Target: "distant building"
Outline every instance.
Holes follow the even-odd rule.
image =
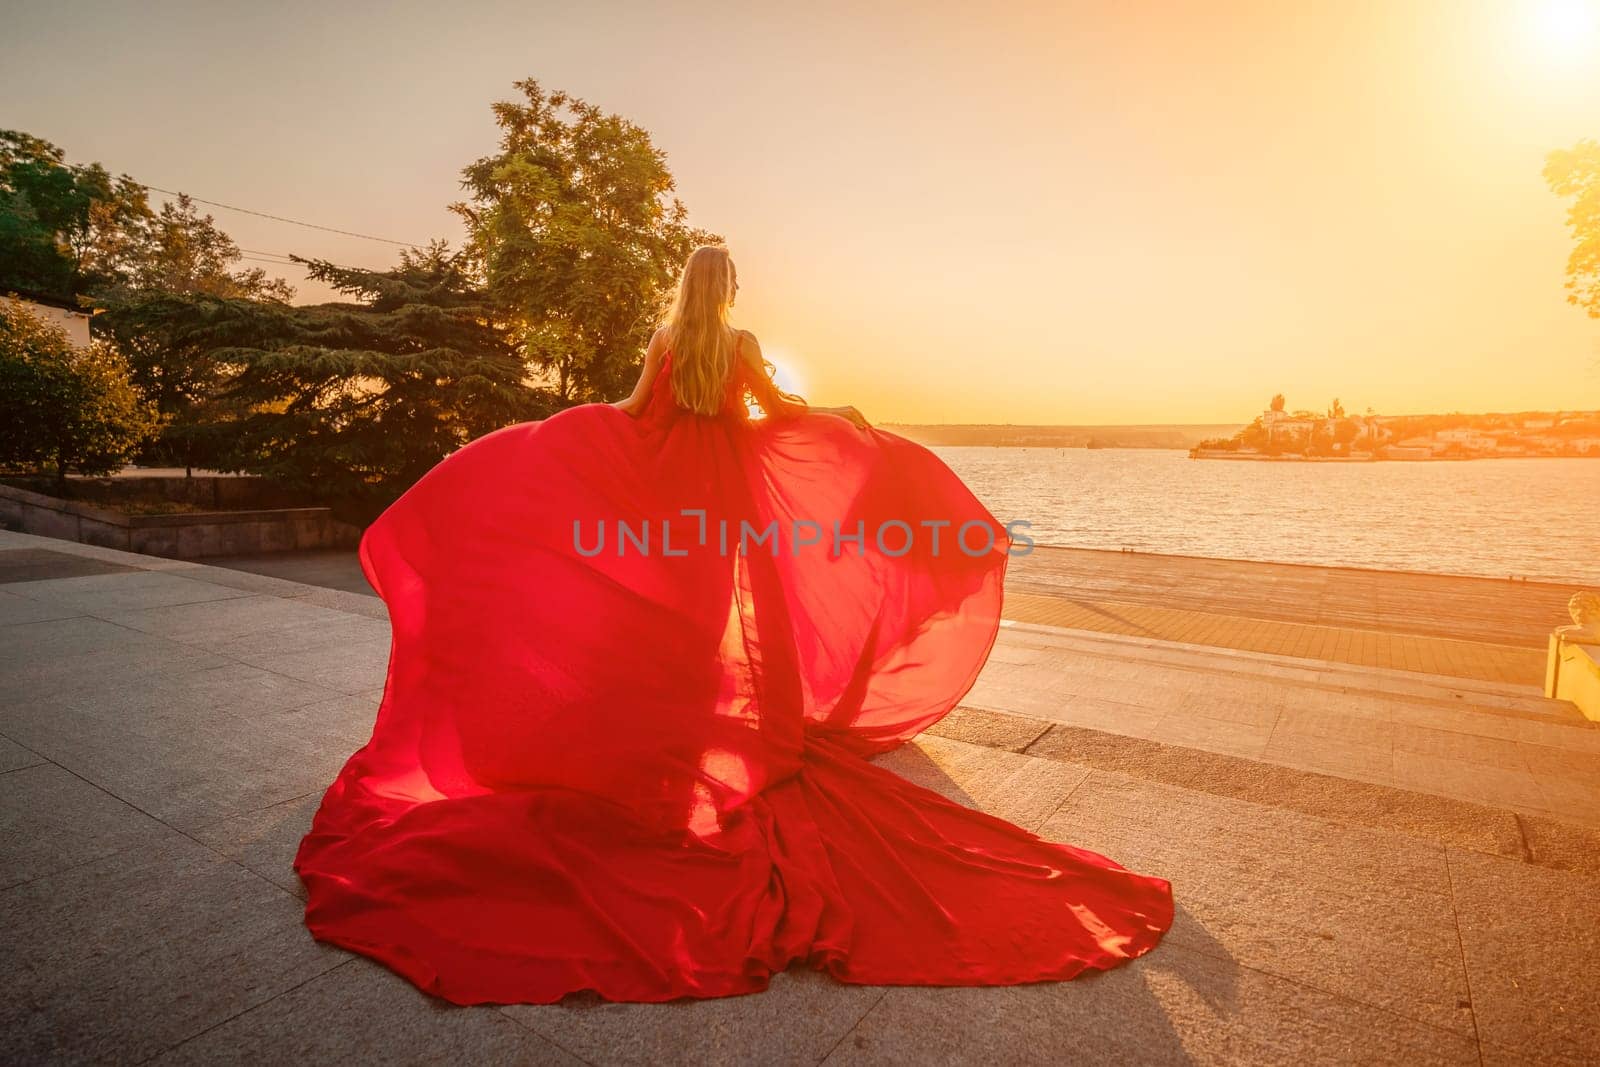
[[[63,329],[74,346],[81,348],[87,347],[91,341],[89,323],[90,315],[70,303],[36,295],[0,295],[0,300],[21,306],[45,322]]]
[[[1473,428],[1456,428],[1437,431],[1435,439],[1448,445],[1453,444],[1461,446],[1464,450],[1480,452],[1494,451],[1499,443],[1496,437],[1484,434],[1480,430]]]
[[[1262,423],[1271,436],[1286,434],[1309,433],[1321,420],[1317,419],[1293,416],[1281,411],[1268,410],[1262,414]]]
[[[1377,445],[1387,442],[1395,436],[1394,431],[1388,428],[1385,422],[1394,421],[1375,416],[1359,416],[1353,420],[1361,424],[1355,440],[1370,445]]]

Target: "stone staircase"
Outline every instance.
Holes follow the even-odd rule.
[[[1600,1008],[1592,994],[1600,951],[1600,845],[1592,821],[1600,731],[1525,685],[1142,636],[1008,624],[967,704],[882,762],[948,797],[1172,882],[1178,915],[1164,943],[1129,966],[1068,982],[997,988],[855,987],[797,965],[758,995],[700,1002],[442,1007],[375,963],[309,941],[292,860],[323,790],[345,756],[368,738],[389,645],[381,602],[289,581],[0,532],[0,982],[0,1061],[273,1062],[786,1063],[1493,1064],[1600,1062]],[[1350,599],[1347,575],[1326,582],[1305,568],[1283,572],[1310,590]],[[1215,584],[1245,602],[1251,569],[1227,564]],[[1112,561],[1144,583],[1160,561]]]
[[[1590,906],[1600,883],[1600,832],[1575,820],[1295,766],[989,708],[963,706],[884,762],[899,773],[958,800],[1173,883],[1179,914],[1163,948],[1171,974],[1116,972],[1079,989],[1088,1006],[1069,995],[991,994],[994,1055],[1022,1063],[1052,1049],[1061,1055],[1117,1055],[1117,1044],[1094,1033],[1080,1046],[1057,1035],[1062,1026],[1092,1027],[1095,1010],[1123,1011],[1149,1035],[1150,1062],[1282,1062],[1299,1057],[1336,1062],[1583,1063],[1600,1056],[1600,1013],[1589,994],[1600,937]],[[1515,734],[1526,727],[1594,732],[1586,722],[1538,697],[1427,680],[1363,676],[1338,690],[1347,697],[1430,709],[1468,736]],[[895,1053],[978,1062],[981,1047],[960,1004],[926,991],[895,991],[856,1028],[869,1038],[893,1019]],[[1268,987],[1280,979],[1321,1003],[1285,1009]],[[1023,1018],[1017,1037],[999,1005]],[[1365,1038],[1347,1032],[1350,1024],[1370,1028]]]

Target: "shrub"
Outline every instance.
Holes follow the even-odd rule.
[[[70,470],[85,474],[103,474],[118,471],[159,428],[159,419],[154,407],[142,400],[130,381],[127,362],[116,348],[99,340],[82,349],[75,346],[62,329],[41,320],[20,302],[0,300],[0,466],[52,470],[61,482]]]

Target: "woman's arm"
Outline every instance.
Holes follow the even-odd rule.
[[[653,388],[654,382],[660,371],[665,347],[665,327],[656,330],[649,342],[640,376],[631,394],[627,398],[611,405],[635,418],[642,412]]]
[[[808,412],[830,414],[846,418],[859,428],[867,428],[869,424],[854,407],[817,407],[809,405],[803,398],[786,392],[777,386],[772,377],[773,366],[764,359],[758,342],[752,333],[745,331],[743,335],[742,354],[748,365],[747,377],[752,395],[765,414],[770,417],[787,418]]]

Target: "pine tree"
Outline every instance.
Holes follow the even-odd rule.
[[[209,408],[219,467],[256,473],[326,498],[365,503],[368,511],[394,498],[446,455],[473,438],[514,422],[542,417],[553,409],[548,395],[528,384],[525,368],[483,291],[475,286],[459,257],[437,242],[426,250],[403,252],[398,268],[382,272],[349,268],[318,260],[303,260],[310,274],[358,301],[300,306],[200,294],[170,297],[173,336],[215,361],[222,382]]]

